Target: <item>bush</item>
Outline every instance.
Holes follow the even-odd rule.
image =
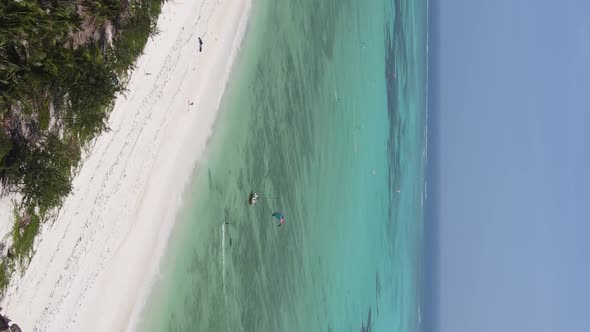
[[[9,285],[10,277],[11,272],[5,258],[0,260],[0,295],[3,295],[4,291],[8,286]]]
[[[15,221],[12,232],[13,242],[12,252],[22,269],[29,263],[29,255],[33,248],[34,244],[34,240],[40,229],[40,218],[35,214],[33,209],[29,208],[27,212],[21,216],[15,213]]]
[[[23,165],[19,170],[19,177],[21,178],[23,199],[25,206],[38,206],[42,215],[49,210],[60,205],[65,197],[71,192],[71,173],[73,157],[66,144],[54,136],[50,136],[47,140],[44,146],[27,151]]]
[[[0,169],[1,167],[3,158],[9,153],[12,148],[12,143],[10,139],[6,134],[4,131],[0,130]]]
[[[79,137],[84,143],[102,132],[106,127],[106,120],[112,104],[117,92],[119,91],[119,87],[114,79],[115,75],[114,71],[111,66],[100,52],[98,45],[94,45],[84,50],[73,51],[73,55],[75,70],[71,75],[74,76],[76,84],[69,87],[66,99],[66,106],[64,121],[66,128]]]
[[[116,70],[119,75],[123,74],[128,70],[132,68],[135,61],[139,55],[141,55],[149,37],[156,32],[156,27],[157,19],[161,11],[161,0],[144,0],[142,3],[134,5],[132,9],[132,16],[125,21],[121,27],[121,35],[115,41],[115,47],[111,50],[110,54]]]
[[[82,4],[94,18],[96,20],[101,24],[107,21],[111,21],[116,19],[120,15],[122,8],[122,0],[83,0]]]

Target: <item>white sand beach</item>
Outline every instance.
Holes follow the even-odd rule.
[[[181,202],[184,189],[198,164],[212,130],[229,73],[245,32],[251,5],[250,0],[169,0],[163,7],[158,23],[159,33],[150,39],[127,86],[127,94],[119,97],[109,120],[110,131],[97,138],[73,183],[74,188],[54,222],[45,225],[36,245],[36,254],[22,278],[15,277],[1,305],[5,313],[25,331],[118,331],[133,330],[134,320],[147,296]],[[3,198],[0,215],[3,219],[0,230],[9,229],[10,204]],[[203,52],[198,52],[198,36],[204,41]]]

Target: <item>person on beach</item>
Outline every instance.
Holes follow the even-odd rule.
[[[202,52],[203,42],[201,38],[199,37],[198,36],[199,48],[199,52]]]

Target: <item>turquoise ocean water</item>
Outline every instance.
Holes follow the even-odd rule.
[[[248,31],[223,102],[216,130],[175,227],[156,282],[141,316],[138,331],[420,331],[420,282],[421,278],[424,175],[426,159],[427,1],[338,0],[255,0]],[[247,205],[247,196],[252,189],[262,196],[254,208]],[[280,228],[270,215],[279,210],[286,216],[286,224]]]

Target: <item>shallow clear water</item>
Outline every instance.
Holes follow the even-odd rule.
[[[426,1],[367,1],[259,0],[255,3],[244,45],[228,86],[215,132],[175,228],[156,283],[137,329],[144,331],[359,331],[419,331],[419,314],[426,123]],[[252,189],[262,195],[255,207],[247,206],[247,196]],[[286,216],[286,224],[280,228],[270,215],[279,210]]]

